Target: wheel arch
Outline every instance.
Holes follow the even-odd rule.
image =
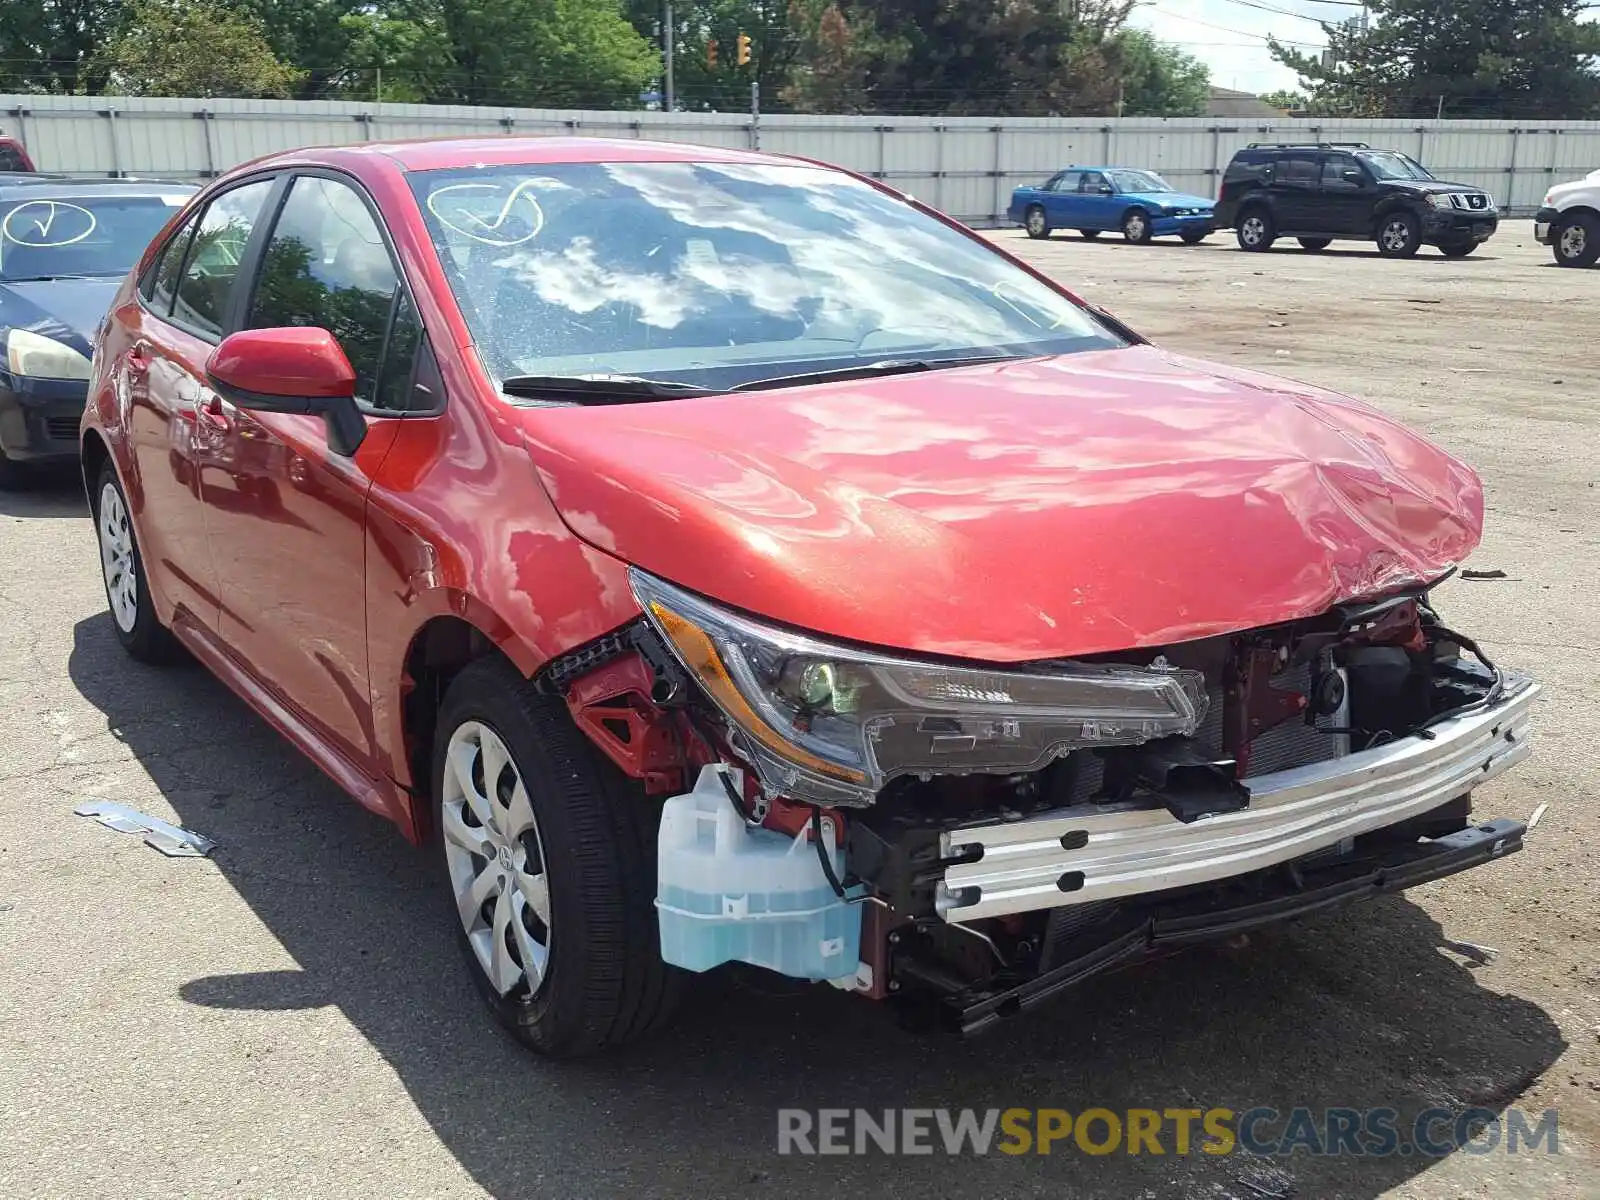
[[[1581,215],[1600,220],[1600,208],[1586,203],[1580,203],[1558,211],[1556,217],[1556,223],[1559,223],[1574,215]]]
[[[97,504],[96,485],[104,465],[111,457],[111,452],[100,432],[92,427],[84,432],[80,444],[80,466],[86,495],[92,512]]]

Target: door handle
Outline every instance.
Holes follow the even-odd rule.
[[[135,342],[126,355],[125,362],[128,370],[134,374],[146,374],[150,368],[152,360],[150,344],[142,339]]]
[[[213,393],[205,398],[198,406],[200,416],[207,425],[218,430],[226,430],[230,428],[231,408],[221,397]]]

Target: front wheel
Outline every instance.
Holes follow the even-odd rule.
[[[1149,215],[1143,209],[1134,209],[1125,214],[1122,224],[1122,232],[1126,241],[1140,245],[1149,243],[1153,236]]]
[[[1381,255],[1393,258],[1407,258],[1415,255],[1420,247],[1420,231],[1417,219],[1408,212],[1395,212],[1382,219],[1377,238],[1377,246]]]
[[[125,494],[109,457],[101,468],[93,508],[105,590],[116,636],[126,651],[136,660],[156,664],[169,662],[176,654],[176,643],[157,616]]]
[[[485,658],[465,668],[450,686],[440,711],[434,750],[433,795],[462,948],[475,984],[497,1019],[527,1047],[551,1057],[579,1057],[636,1039],[662,1024],[674,1008],[681,976],[661,960],[655,907],[655,840],[660,810],[600,755],[573,723],[562,701],[542,694],[505,661]]]
[[[1561,219],[1552,232],[1552,250],[1555,261],[1564,267],[1590,267],[1600,260],[1600,219],[1587,214],[1579,213]]]
[[[1051,229],[1042,206],[1032,205],[1025,211],[1024,226],[1028,237],[1035,239],[1047,239],[1050,235]]]
[[[1462,258],[1470,255],[1476,248],[1476,243],[1471,242],[1451,243],[1443,244],[1438,247],[1443,255],[1450,258]]]
[[[1326,249],[1331,244],[1332,238],[1307,238],[1303,237],[1296,239],[1301,247],[1307,251],[1318,252]]]
[[[1264,251],[1270,249],[1276,236],[1270,216],[1265,210],[1257,208],[1247,211],[1241,218],[1236,230],[1236,236],[1239,246],[1246,251]]]

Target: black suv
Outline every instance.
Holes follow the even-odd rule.
[[[1278,237],[1295,237],[1306,250],[1322,250],[1334,239],[1373,240],[1384,256],[1400,258],[1414,255],[1423,243],[1434,245],[1449,257],[1465,257],[1496,231],[1498,220],[1494,199],[1478,187],[1436,180],[1423,166],[1399,151],[1372,148],[1365,143],[1251,144],[1235,154],[1224,175],[1215,213],[1216,227],[1233,227],[1242,250],[1266,251]]]

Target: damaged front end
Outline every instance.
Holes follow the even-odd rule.
[[[1471,791],[1526,756],[1537,683],[1499,669],[1437,616],[1423,590],[1338,607],[1313,618],[1150,650],[1004,668],[905,657],[820,640],[754,620],[635,570],[634,587],[646,620],[561,666],[554,678],[582,727],[620,766],[666,799],[660,833],[658,903],[665,958],[696,971],[735,959],[885,998],[919,999],[964,1033],[983,1029],[1091,975],[1140,957],[1448,875],[1519,850],[1524,826],[1514,821],[1471,822]]]

